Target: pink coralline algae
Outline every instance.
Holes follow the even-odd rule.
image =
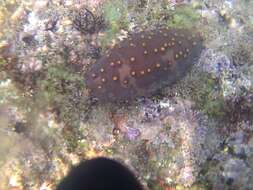
[[[181,78],[189,69],[198,58],[203,48],[202,37],[200,33],[187,29],[163,28],[159,28],[155,30],[143,31],[129,35],[126,39],[117,44],[94,64],[89,69],[85,77],[87,87],[91,97],[95,98],[101,101],[111,102],[116,101],[126,101],[143,96],[150,96],[163,87],[172,84]]]

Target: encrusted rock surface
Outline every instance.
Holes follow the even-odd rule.
[[[147,189],[193,190],[214,189],[229,189],[248,190],[253,188],[253,93],[253,56],[252,51],[253,45],[253,2],[246,0],[167,1],[97,0],[50,0],[7,0],[0,2],[0,165],[0,189],[23,190],[52,190],[73,165],[82,160],[100,156],[107,156],[123,162],[132,169]],[[140,31],[158,31],[161,25],[177,31],[196,29],[205,35],[204,49],[201,53],[199,61],[174,84],[168,85],[164,88],[156,86],[165,75],[140,80],[138,87],[147,92],[153,79],[156,94],[143,93],[150,98],[137,98],[129,104],[114,103],[101,105],[90,99],[89,88],[97,88],[91,80],[86,84],[84,76],[95,70],[102,68],[99,62],[111,64],[102,56],[109,52],[116,53],[110,48],[117,47],[117,41],[123,40],[122,44],[127,43],[126,48],[130,45],[129,37],[133,35],[133,45],[138,45],[138,50],[131,53],[138,59],[150,54],[147,60],[151,65],[162,57],[162,52],[157,57],[150,53],[150,49],[168,45],[161,36],[150,44],[146,40],[147,50],[139,42]],[[114,92],[113,96],[128,99],[127,91],[117,90],[119,86],[109,86],[106,91]],[[137,69],[140,76],[144,67],[148,73],[143,60]],[[175,46],[174,52],[180,54],[179,46]],[[183,48],[187,45],[187,41],[182,41]],[[131,57],[127,49],[125,56]],[[170,76],[175,77],[174,69]],[[110,71],[108,78],[113,77]],[[189,65],[193,57],[189,56],[190,60]],[[188,47],[190,52],[194,49]],[[178,60],[176,64],[182,63]]]

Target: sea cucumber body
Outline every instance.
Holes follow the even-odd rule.
[[[202,42],[202,38],[200,34],[186,29],[161,28],[156,30],[144,31],[132,34],[127,38],[116,45],[95,63],[91,67],[88,71],[85,77],[87,86],[89,90],[91,97],[96,98],[101,101],[126,101],[142,96],[150,96],[165,86],[171,85],[183,77],[199,56],[203,47]]]

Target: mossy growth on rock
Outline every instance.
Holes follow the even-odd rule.
[[[6,65],[7,64],[5,60],[0,57],[0,67]]]
[[[180,27],[180,28],[184,27],[186,28],[190,28],[194,26],[199,22],[201,17],[200,15],[194,7],[190,5],[185,5],[183,6],[179,6],[175,7],[175,10],[173,10],[170,18],[172,18],[167,21],[167,25],[171,27],[176,27],[176,28]]]
[[[55,96],[59,95],[59,94],[63,95],[65,94],[60,94],[69,90],[71,90],[71,86],[72,84],[77,82],[80,85],[82,85],[82,81],[80,77],[81,76],[79,76],[68,68],[61,65],[52,65],[47,69],[46,76],[44,80],[42,80],[41,85],[43,86],[41,86],[44,91],[44,94],[48,101],[50,102],[55,101]],[[61,97],[57,97],[60,98],[61,100]],[[66,85],[69,84],[71,84],[70,85]]]
[[[184,98],[189,98],[193,101],[195,102],[195,106],[197,109],[202,111],[210,117],[215,118],[222,118],[226,115],[227,111],[227,107],[226,102],[223,96],[221,87],[218,80],[214,78],[209,74],[204,72],[200,72],[193,69],[193,70],[182,82],[182,83],[177,86],[175,90]]]
[[[200,77],[201,77],[201,82],[197,85],[195,90],[193,91],[194,95],[193,97],[192,95],[193,100],[196,102],[196,106],[203,111],[208,115],[212,117],[221,117],[225,116],[226,110],[225,100],[224,99],[222,95],[222,91],[217,88],[219,88],[218,81],[212,78],[209,74],[203,73],[202,73]]]
[[[191,4],[179,5],[173,6],[169,3],[164,1],[158,2],[147,2],[144,7],[140,8],[138,7],[138,3],[128,2],[121,0],[111,1],[113,0],[108,0],[104,2],[102,7],[103,17],[105,21],[107,27],[100,39],[101,44],[104,50],[108,44],[117,37],[122,30],[127,31],[132,28],[136,31],[139,28],[145,27],[148,31],[148,28],[152,29],[152,27],[159,25],[166,25],[170,27],[177,28],[189,28],[196,27],[200,21],[201,16],[198,11],[198,7]]]
[[[68,125],[75,126],[79,124],[80,120],[85,116],[80,115],[85,114],[87,110],[87,100],[85,94],[85,85],[80,74],[76,73],[75,71],[63,64],[56,65],[52,65],[48,67],[47,72],[45,72],[45,77],[39,81],[39,91],[36,96],[43,97],[48,104],[53,106],[58,115],[60,120],[64,121]]]
[[[147,183],[147,184],[149,188],[149,189],[156,190],[162,190],[165,188],[163,186],[156,181],[152,180],[149,180]]]
[[[56,113],[56,117],[57,121],[64,122],[64,127],[62,133],[63,136],[66,141],[67,150],[71,152],[75,150],[78,146],[79,133],[79,129],[80,123],[86,119],[89,108],[89,104],[85,92],[85,85],[83,80],[81,74],[78,73],[68,65],[63,63],[59,63],[57,64],[53,64],[49,66],[42,77],[38,79],[38,87],[35,98],[40,100],[40,102],[43,101],[52,111]]]
[[[123,29],[127,30],[128,28],[129,23],[128,14],[128,7],[125,1],[121,0],[115,0],[117,1],[112,0],[108,0],[106,1],[105,1],[102,8],[104,20],[105,20],[107,26],[108,26],[105,31],[103,36],[102,36],[100,40],[103,47],[107,45],[108,45],[108,43],[114,39],[115,39],[117,32],[118,34],[120,30]]]

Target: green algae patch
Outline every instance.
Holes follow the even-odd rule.
[[[109,24],[112,29],[113,30],[117,30],[121,27],[127,27],[129,23],[128,19],[127,18],[127,6],[125,2],[126,1],[119,0],[115,0],[117,1],[107,1],[109,2],[105,4],[103,10],[104,8],[104,15],[105,21]]]
[[[171,17],[172,18],[167,21],[167,25],[171,27],[176,27],[176,28],[180,27],[185,27],[190,28],[196,26],[196,25],[200,20],[201,16],[200,15],[194,7],[189,5],[185,6],[177,6],[173,11]]]
[[[193,92],[196,96],[192,96],[195,102],[196,102],[196,106],[203,111],[208,115],[212,117],[221,117],[225,116],[226,112],[226,108],[225,101],[220,90],[217,90],[217,81],[207,74],[203,73],[201,75],[201,81],[194,91]]]
[[[196,68],[194,68],[177,87],[176,85],[174,90],[176,90],[178,94],[179,93],[182,98],[190,98],[194,103],[195,101],[195,106],[197,109],[202,111],[210,117],[213,118],[221,119],[226,115],[228,107],[223,95],[219,81],[211,76],[212,75],[204,72],[193,70]]]
[[[110,0],[105,2],[102,8],[104,20],[105,20],[107,27],[105,31],[103,36],[100,39],[102,46],[103,47],[107,45],[108,45],[109,42],[116,38],[116,36],[120,31],[122,29],[128,29],[129,24],[128,13],[128,7],[125,1],[119,0],[114,1]]]
[[[40,100],[44,102],[55,114],[56,120],[64,123],[62,135],[66,143],[67,150],[70,152],[74,152],[79,146],[78,142],[79,136],[79,127],[81,122],[85,120],[89,109],[87,98],[85,94],[85,85],[80,74],[76,72],[71,68],[66,65],[61,63],[61,64],[50,65],[44,73],[44,76],[38,79],[38,89],[36,93],[35,98]]]
[[[6,65],[7,63],[5,60],[0,57],[0,67]]]
[[[71,85],[74,85],[74,83],[78,83],[78,85],[82,86],[84,85],[79,75],[72,72],[67,68],[63,66],[59,65],[55,65],[49,67],[46,73],[46,77],[39,83],[41,83],[41,87],[45,96],[45,97],[49,102],[53,102],[57,101],[62,98],[63,95],[64,97],[65,92],[70,92],[68,91],[72,89]]]
[[[156,190],[162,190],[165,188],[163,186],[156,181],[152,180],[150,180],[149,179],[148,184],[149,189]]]
[[[63,121],[68,125],[78,125],[80,121],[81,113],[85,114],[87,110],[87,104],[85,96],[83,93],[85,90],[85,85],[83,81],[81,76],[77,73],[69,68],[63,65],[51,65],[47,70],[46,75],[43,79],[39,81],[39,89],[38,96],[44,98],[49,105],[54,105],[54,106],[58,113],[59,119]]]

